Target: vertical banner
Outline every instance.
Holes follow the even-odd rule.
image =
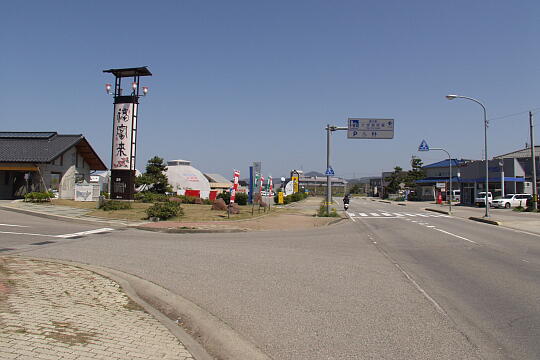
[[[260,183],[259,192],[262,197],[263,186],[264,182],[264,178],[261,174]]]
[[[133,137],[134,121],[135,119],[133,115],[136,111],[137,104],[131,103],[116,103],[114,111],[113,138],[112,165],[112,170],[135,170],[133,155],[135,151],[135,146]]]
[[[249,180],[248,199],[248,203],[251,204],[253,203],[254,185],[253,187],[254,181],[254,171],[253,166],[250,166],[249,169]]]
[[[235,170],[234,173],[234,184],[231,192],[230,203],[234,203],[235,201],[235,197],[237,189],[238,191],[238,187],[240,172],[237,170]]]
[[[297,176],[292,176],[291,179],[293,183],[293,192],[295,193],[299,192],[299,177]]]
[[[269,176],[269,196],[272,196],[273,188],[273,181],[271,176]]]
[[[265,189],[267,196],[270,196],[270,185],[271,177],[269,176],[267,180],[266,186]]]

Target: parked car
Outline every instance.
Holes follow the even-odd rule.
[[[477,195],[476,199],[475,197],[475,205],[478,206],[485,206],[485,202],[486,194],[485,192],[480,192]],[[492,193],[490,192],[488,192],[488,202],[489,206],[492,206],[493,198]]]
[[[532,195],[528,194],[507,194],[502,198],[493,200],[492,206],[497,207],[503,207],[508,208],[520,206],[525,208],[528,199],[532,198]]]
[[[452,190],[452,201],[455,201],[460,202],[460,190]],[[446,193],[446,199],[448,199],[449,194],[450,196],[450,191],[447,190]]]

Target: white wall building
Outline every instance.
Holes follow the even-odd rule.
[[[187,190],[200,190],[200,197],[205,199],[209,197],[210,189],[210,185],[208,180],[201,171],[191,166],[191,162],[187,160],[172,160],[167,162],[167,169],[166,173],[169,183],[177,194],[184,195]]]

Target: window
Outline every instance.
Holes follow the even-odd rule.
[[[59,190],[59,186],[61,179],[62,175],[61,173],[53,172],[52,172],[50,176],[50,186],[51,190]]]

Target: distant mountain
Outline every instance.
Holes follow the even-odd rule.
[[[314,176],[322,177],[320,176],[324,177],[326,175],[324,174],[319,172],[313,171],[305,173],[304,172],[304,176],[309,177],[316,177]]]

